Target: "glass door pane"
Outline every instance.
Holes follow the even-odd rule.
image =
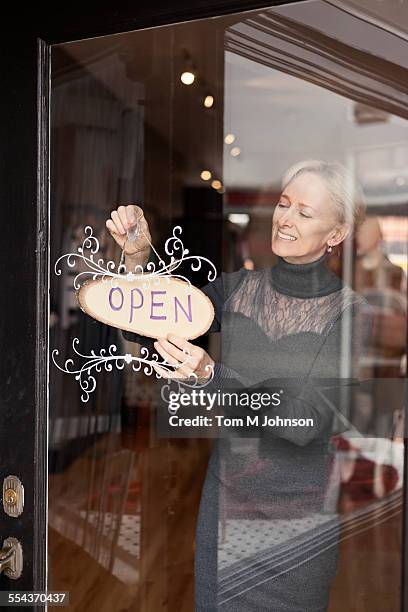
[[[51,131],[51,288],[50,347],[59,351],[50,364],[49,515],[49,590],[70,590],[72,610],[194,610],[195,588],[197,606],[218,597],[219,610],[253,609],[274,601],[273,610],[323,609],[367,612],[400,610],[401,547],[406,349],[407,200],[408,110],[391,85],[378,84],[374,67],[359,75],[351,46],[340,70],[335,53],[339,43],[333,36],[323,61],[318,49],[299,44],[300,34],[319,40],[311,28],[297,32],[296,4],[288,11],[272,8],[57,45],[52,48]],[[342,164],[353,184],[361,184],[367,208],[367,222],[327,257],[327,266],[363,299],[362,319],[371,329],[355,365],[360,385],[345,385],[334,408],[337,418],[323,446],[297,443],[280,435],[232,436],[214,442],[214,430],[206,436],[162,437],[156,427],[158,379],[128,367],[95,373],[95,390],[81,388],[78,380],[55,367],[70,358],[80,368],[92,356],[115,345],[121,355],[140,355],[141,347],[115,328],[95,321],[80,309],[74,291],[74,277],[90,268],[83,259],[56,276],[53,265],[61,255],[77,251],[91,228],[100,245],[97,256],[119,265],[121,251],[106,229],[106,221],[120,205],[138,204],[144,210],[155,249],[161,257],[174,226],[181,225],[185,248],[214,262],[218,271],[255,279],[279,263],[279,254],[271,250],[272,219],[281,196],[283,175],[294,163],[315,159]],[[268,317],[236,307],[245,320],[258,323],[242,355],[246,374],[262,356],[271,378],[276,377],[278,356],[284,342],[295,342],[297,355],[307,345],[298,345],[302,315],[291,315],[276,337],[277,310],[270,309]],[[220,330],[195,341],[219,363],[228,353],[230,338],[224,327]],[[340,328],[342,377],[350,382],[354,319],[345,318]],[[329,396],[287,406],[292,410],[310,406],[326,415],[333,407]],[[301,330],[308,339],[324,336],[315,311],[312,323]],[[247,307],[265,308],[273,297],[257,298],[249,292]],[[197,287],[207,284],[204,269],[190,277]],[[271,352],[264,353],[265,325],[271,330]],[[283,375],[289,388],[298,377],[288,367]],[[232,343],[245,336],[242,320],[233,333]],[[387,109],[380,90],[382,86],[392,89]],[[222,485],[212,488],[210,471]]]

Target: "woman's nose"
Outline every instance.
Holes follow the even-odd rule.
[[[292,224],[292,215],[291,208],[286,208],[280,216],[280,218],[279,220],[281,225],[285,224],[290,225]]]

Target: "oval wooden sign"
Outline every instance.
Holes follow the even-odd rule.
[[[124,275],[124,279],[105,280],[99,279],[86,282],[77,293],[78,300],[82,310],[98,321],[117,328],[153,338],[165,337],[171,333],[187,339],[197,338],[207,331],[214,319],[214,308],[209,298],[197,288],[181,280],[170,277],[137,277],[129,281]]]

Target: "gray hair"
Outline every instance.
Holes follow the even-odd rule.
[[[305,173],[312,173],[321,177],[325,183],[332,202],[335,207],[339,221],[350,225],[352,230],[357,228],[364,221],[366,208],[364,200],[363,192],[360,186],[348,170],[342,164],[335,162],[329,162],[311,159],[296,163],[289,168],[285,173],[282,180],[282,189],[285,189],[288,184],[297,177]]]

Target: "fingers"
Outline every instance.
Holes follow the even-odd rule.
[[[185,353],[175,347],[165,339],[160,339],[153,344],[156,350],[166,362],[177,367],[177,371],[184,377],[189,376],[194,372],[195,364],[190,363],[190,357]]]
[[[154,342],[154,347],[155,349],[167,363],[177,366],[180,362],[179,360],[173,356],[167,351],[165,349],[159,342]],[[182,360],[181,363],[182,362],[186,359],[182,359]]]
[[[181,337],[177,336],[173,334],[168,334],[167,337],[167,341],[168,341],[183,351],[192,353],[197,347],[185,339]]]
[[[120,220],[121,225],[126,233],[129,227],[129,223],[128,221],[127,214],[125,206],[119,206],[116,211]]]
[[[135,205],[129,205],[127,206],[126,207],[126,211],[127,219],[131,226],[136,224],[138,221],[142,223],[146,224],[146,220],[144,219],[144,215],[143,211],[139,206]]]
[[[111,218],[106,221],[106,226],[115,239],[119,236],[125,237],[129,229],[133,228],[138,224],[143,236],[142,240],[147,244],[151,238],[147,221],[144,216],[143,210],[137,205],[132,204],[127,206],[121,205],[116,209],[112,211],[110,216]]]
[[[132,227],[139,222],[144,229],[148,229],[146,219],[144,218],[143,211],[138,205],[120,205],[117,209],[111,212],[111,217],[114,227],[107,223],[106,224],[113,232],[121,235],[125,235],[128,229]]]
[[[184,355],[184,360],[186,359],[185,355],[191,355],[188,359],[188,364],[194,372],[199,368],[203,358],[204,352],[201,348],[196,346],[190,342],[183,338],[172,334],[168,334],[167,339],[159,339],[166,350],[168,350],[173,357],[180,358],[181,355]]]
[[[156,348],[158,347],[164,351],[179,362],[183,362],[187,360],[188,356],[192,354],[191,348],[187,346],[184,351],[180,349],[176,346],[164,338],[159,338],[154,344]]]
[[[123,227],[126,231],[137,224],[141,219],[143,215],[143,211],[139,207],[132,205],[124,206],[122,205],[117,208],[117,212],[121,223]]]
[[[111,216],[106,222],[106,227],[116,242],[125,252],[126,256],[133,258],[131,262],[127,261],[127,265],[133,267],[136,265],[146,265],[149,257],[151,236],[147,222],[140,207],[136,205],[121,206],[111,212]],[[129,229],[134,228],[138,223],[140,231],[139,234],[135,239],[129,240],[127,234]]]
[[[108,230],[118,245],[119,245],[122,249],[126,241],[126,236],[123,235],[118,233],[118,230],[115,223],[114,223],[112,219],[108,219],[106,222],[106,226]]]
[[[115,226],[115,233],[124,236],[126,235],[126,230],[122,223],[121,219],[117,210],[113,210],[111,214],[111,218]]]
[[[204,350],[198,347],[181,337],[170,334],[166,338],[160,338],[154,342],[154,347],[166,363],[177,368],[175,372],[167,372],[166,368],[160,368],[164,371],[160,371],[155,367],[162,377],[168,378],[179,378],[201,377],[205,379],[211,377],[214,363]]]
[[[124,235],[121,230],[119,230],[117,225],[112,219],[108,219],[106,222],[106,226],[111,233],[116,235],[118,236],[122,236]]]
[[[117,229],[112,219],[108,219],[106,222],[106,226],[110,233],[116,233]]]

